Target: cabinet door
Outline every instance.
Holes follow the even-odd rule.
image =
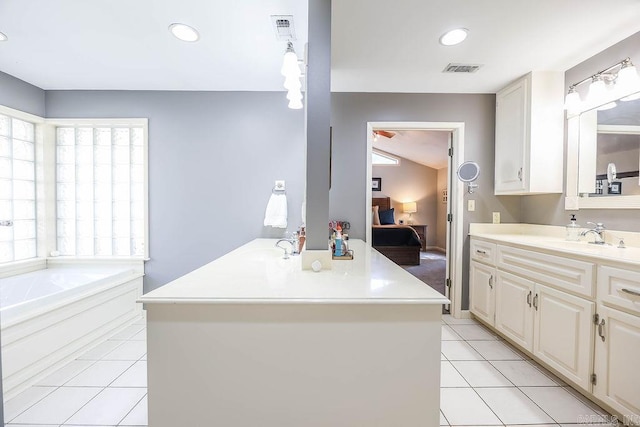
[[[528,79],[524,78],[498,93],[496,99],[496,128],[495,151],[495,194],[506,194],[522,192],[526,189],[526,180],[525,159],[527,147],[528,121],[529,110],[528,105]]]
[[[595,396],[618,411],[624,416],[628,416],[628,420],[638,420],[640,416],[640,370],[638,366],[640,351],[640,317],[631,315],[620,311],[599,305],[598,309],[601,325],[595,335],[595,371],[597,378],[593,391]]]
[[[520,345],[528,351],[532,351],[533,333],[533,317],[534,315],[532,306],[533,300],[534,283],[530,281],[514,275],[499,270],[497,278],[496,287],[495,327],[505,335]]]
[[[584,389],[590,391],[590,375],[592,371],[592,354],[594,330],[593,317],[595,310],[595,303],[536,283],[534,302],[535,317],[534,332],[534,344],[533,353],[542,360]]]
[[[495,268],[491,267],[472,261],[470,273],[470,310],[475,316],[492,326],[494,325],[494,309],[495,305],[494,294]]]

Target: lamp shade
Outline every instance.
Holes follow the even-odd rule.
[[[403,212],[406,213],[413,213],[417,212],[417,206],[416,202],[406,202],[408,203],[403,203]]]

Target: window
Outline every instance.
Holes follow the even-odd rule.
[[[13,226],[0,226],[0,263],[28,259],[37,257],[36,220],[35,148],[35,124],[5,115],[0,114],[0,220],[13,220]]]
[[[372,165],[399,165],[399,159],[388,154],[374,150],[372,152]]]
[[[56,129],[56,149],[57,249],[61,255],[90,256],[145,256],[146,180],[146,125],[69,126],[59,125]]]

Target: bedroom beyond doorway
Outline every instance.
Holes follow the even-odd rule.
[[[457,159],[463,159],[464,123],[398,122],[369,122],[368,126],[367,151],[368,158],[367,183],[367,202],[369,210],[374,209],[373,200],[389,199],[388,209],[392,211],[393,224],[385,221],[386,227],[415,225],[422,244],[420,256],[410,262],[395,261],[408,271],[449,298],[453,304],[447,307],[454,316],[461,316],[462,260],[462,211],[456,207],[461,206],[464,190],[452,176],[457,164]],[[367,229],[367,240],[376,246],[376,238],[373,234],[373,215],[368,220],[371,224]],[[402,248],[385,248],[386,252],[402,252]],[[388,222],[390,216],[386,212],[384,216]]]

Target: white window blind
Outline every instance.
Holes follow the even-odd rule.
[[[13,226],[0,226],[0,263],[29,259],[37,256],[36,231],[35,152],[35,124],[4,115],[0,115],[0,220],[13,220]]]
[[[57,248],[61,255],[90,256],[143,256],[145,252],[145,164],[144,128],[140,126],[95,126],[61,126],[56,128],[57,198]]]

